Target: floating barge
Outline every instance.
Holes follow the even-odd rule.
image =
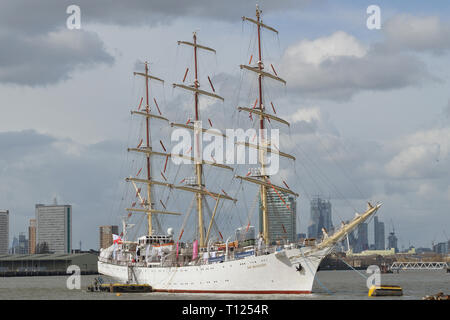
[[[372,286],[369,291],[368,294],[369,297],[376,296],[402,296],[403,294],[402,288],[400,286],[388,285],[382,285],[380,286]]]
[[[88,286],[88,291],[93,292],[101,292],[122,293],[148,293],[153,291],[151,286],[147,284],[123,284],[116,283],[112,284],[95,284]]]
[[[450,302],[450,295],[445,295],[444,293],[440,292],[435,295],[427,296],[424,297],[423,300],[449,300]]]

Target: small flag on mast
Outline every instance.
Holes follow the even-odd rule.
[[[113,244],[120,243],[122,242],[122,240],[119,235],[113,234],[112,233],[113,240]]]

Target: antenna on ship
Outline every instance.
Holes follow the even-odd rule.
[[[258,5],[256,5],[256,20],[243,16],[243,21],[247,21],[257,25],[258,50],[258,56],[257,67],[250,66],[251,60],[248,65],[240,65],[240,68],[257,73],[258,75],[258,97],[253,108],[242,107],[238,107],[239,111],[248,111],[250,115],[255,114],[259,116],[259,125],[260,145],[245,143],[246,146],[259,149],[259,157],[260,167],[257,173],[249,176],[236,176],[237,178],[260,185],[260,194],[262,215],[263,235],[266,245],[270,245],[269,228],[269,223],[267,203],[267,190],[272,188],[283,201],[279,192],[281,191],[298,197],[298,194],[292,191],[288,188],[273,185],[270,180],[270,176],[266,173],[266,152],[274,153],[295,161],[295,157],[277,150],[279,146],[270,146],[268,139],[264,136],[265,122],[266,119],[271,120],[290,126],[289,122],[265,111],[265,104],[262,87],[262,81],[264,77],[272,79],[282,83],[285,85],[286,81],[278,76],[272,64],[271,66],[274,74],[264,71],[264,65],[262,55],[261,27],[278,34],[277,30],[263,23],[261,16],[262,11],[260,10]],[[275,114],[276,113],[272,103],[271,104]]]

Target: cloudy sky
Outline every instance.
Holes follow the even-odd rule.
[[[186,1],[134,0],[128,1],[80,0],[75,3],[81,8],[81,29],[68,30],[66,9],[73,1],[42,0],[38,1],[15,0],[0,2],[0,208],[10,209],[10,238],[26,231],[36,203],[52,203],[55,196],[59,203],[73,204],[73,247],[78,248],[81,240],[83,249],[98,247],[98,225],[119,224],[123,207],[124,177],[135,174],[127,163],[126,147],[139,141],[132,136],[143,127],[128,112],[138,105],[143,92],[142,82],[133,76],[133,71],[142,71],[142,61],[149,61],[152,73],[167,80],[165,86],[153,88],[162,112],[172,119],[185,122],[192,114],[192,96],[171,88],[171,83],[180,81],[193,58],[190,50],[177,46],[177,40],[191,40],[193,31],[197,31],[200,42],[217,50],[217,55],[202,53],[200,67],[203,88],[210,89],[206,76],[210,76],[216,89],[225,99],[224,103],[205,100],[202,104],[202,119],[209,118],[218,128],[253,126],[247,117],[235,111],[236,106],[253,106],[256,93],[252,76],[239,69],[239,64],[246,64],[255,52],[255,27],[242,22],[241,16],[254,16],[255,4],[247,1]],[[282,148],[297,157],[295,163],[282,163],[281,178],[299,193],[298,229],[305,232],[309,222],[309,200],[317,194],[332,200],[334,224],[353,218],[355,210],[363,211],[367,200],[384,202],[379,216],[389,230],[394,228],[401,246],[431,247],[431,242],[445,241],[450,233],[450,75],[450,9],[445,1],[375,1],[271,1],[260,1],[264,22],[279,30],[279,36],[263,31],[263,54],[267,70],[271,63],[280,76],[288,81],[286,87],[268,81],[263,84],[267,103],[273,100],[277,113],[292,122],[289,131],[282,127]],[[381,30],[369,30],[366,25],[368,5],[377,4],[381,10]],[[237,206],[227,214],[239,216],[234,222],[243,222],[249,214],[239,211]],[[169,131],[161,131],[169,146]],[[251,203],[254,196],[247,196],[246,200]],[[193,80],[191,70],[186,80]]]

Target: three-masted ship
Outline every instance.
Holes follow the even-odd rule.
[[[129,215],[136,212],[147,216],[148,233],[135,240],[128,239],[126,222],[124,222],[122,238],[115,236],[113,245],[101,251],[98,263],[98,271],[120,282],[146,284],[151,285],[154,291],[167,292],[210,293],[221,293],[296,294],[311,293],[316,272],[322,259],[341,241],[361,223],[365,221],[379,209],[380,204],[373,206],[369,203],[368,209],[348,223],[343,225],[332,235],[328,235],[324,229],[324,238],[319,243],[311,242],[302,245],[295,243],[274,245],[269,233],[268,192],[271,188],[281,198],[280,193],[297,197],[298,195],[288,187],[277,186],[271,182],[265,159],[268,153],[274,153],[291,159],[295,158],[278,150],[278,146],[271,146],[267,137],[260,135],[260,145],[245,143],[246,147],[257,148],[259,168],[252,170],[245,176],[235,175],[236,179],[257,185],[259,189],[259,201],[262,214],[262,231],[258,239],[251,239],[242,245],[235,241],[210,241],[211,226],[220,201],[237,201],[223,190],[219,192],[210,191],[206,186],[203,169],[206,164],[228,170],[234,170],[227,165],[203,159],[200,154],[190,156],[153,150],[150,132],[150,121],[163,121],[174,127],[179,127],[194,131],[194,143],[200,143],[198,131],[203,129],[189,123],[183,124],[172,123],[162,115],[156,103],[158,114],[150,109],[149,81],[163,82],[163,80],[150,74],[148,64],[145,62],[145,72],[134,74],[145,78],[145,108],[131,113],[145,118],[145,136],[136,148],[129,148],[128,151],[140,154],[145,157],[145,178],[130,177],[125,180],[133,186],[140,203],[140,207],[132,206],[126,209]],[[178,191],[190,192],[195,194],[198,228],[197,233],[198,239],[191,242],[180,242],[182,233],[175,240],[172,227],[166,233],[155,232],[153,224],[159,215],[181,215],[164,208],[157,208],[152,200],[152,190],[154,186],[165,187]],[[239,111],[248,112],[250,116],[258,117],[260,134],[264,134],[267,120],[289,125],[289,123],[266,110],[264,103],[263,79],[268,78],[286,84],[284,80],[278,76],[273,68],[273,73],[264,70],[261,47],[261,28],[278,33],[275,29],[263,23],[261,17],[261,11],[256,8],[256,19],[243,17],[243,20],[256,25],[258,44],[258,60],[255,65],[240,65],[240,68],[256,74],[258,83],[258,97],[253,108],[238,107]],[[195,176],[183,185],[157,180],[151,172],[151,162],[154,157],[165,157],[167,163],[168,158],[179,157],[190,160],[194,163]],[[198,50],[216,51],[198,43],[196,32],[192,42],[178,41],[178,45],[186,45],[192,47],[194,52],[194,80],[192,85],[173,84],[174,88],[179,88],[191,92],[194,96],[194,121],[200,121],[199,96],[203,95],[222,100],[216,93],[210,80],[212,92],[201,89],[198,77]],[[213,197],[216,203],[207,229],[204,215],[205,197]]]

